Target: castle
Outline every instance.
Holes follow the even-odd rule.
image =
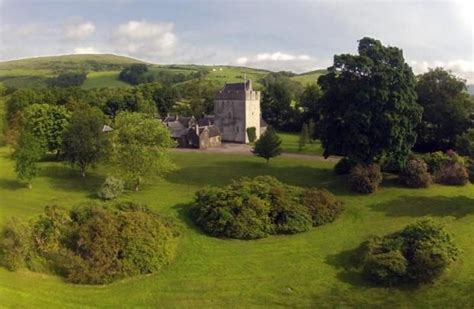
[[[206,116],[198,120],[193,117],[188,117],[168,116],[163,120],[171,132],[172,137],[176,140],[179,147],[189,147],[202,149],[219,146],[222,142],[249,143],[249,138],[247,132],[247,128],[255,128],[256,137],[259,138],[262,133],[266,130],[267,126],[261,115],[260,102],[260,92],[253,90],[251,81],[244,79],[243,83],[226,83],[223,89],[217,93],[214,104],[214,116]]]

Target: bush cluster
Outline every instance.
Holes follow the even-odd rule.
[[[55,206],[45,208],[45,213],[28,225],[12,220],[4,226],[0,234],[0,263],[9,269],[14,270],[24,266],[34,271],[57,273],[65,277],[71,283],[102,284],[133,275],[153,273],[174,259],[176,248],[176,233],[171,222],[153,213],[144,206],[130,203],[103,206],[95,204],[85,205],[75,208],[69,212]]]
[[[124,182],[120,179],[112,176],[108,176],[102,185],[98,192],[98,196],[102,199],[107,200],[115,199],[116,198],[123,192],[124,188]]]
[[[383,179],[380,166],[374,163],[369,165],[362,164],[358,164],[354,166],[351,170],[350,174],[349,179],[350,186],[353,191],[361,193],[371,193],[375,192],[378,188]]]
[[[409,160],[403,170],[401,171],[399,176],[402,183],[410,187],[417,188],[425,188],[429,186],[432,182],[432,177],[428,172],[428,168],[426,163],[422,159],[414,158]]]
[[[459,253],[450,236],[443,227],[429,219],[425,219],[408,226],[399,232],[381,237],[374,237],[363,243],[359,249],[358,255],[364,274],[372,281],[378,284],[393,286],[409,283],[416,284],[430,282],[440,276],[443,272],[457,257]]]
[[[451,162],[443,162],[439,170],[434,173],[434,175],[436,182],[448,185],[466,185],[469,181],[469,175],[467,170],[465,166],[459,163],[455,162]]]
[[[299,188],[285,185],[271,176],[259,176],[253,179],[243,178],[223,188],[208,188],[201,190],[196,193],[194,205],[191,212],[193,220],[204,230],[212,236],[242,239],[255,239],[265,237],[271,234],[290,234],[307,231],[313,226],[318,226],[335,220],[342,211],[343,207],[341,202],[336,199],[329,191],[312,189],[306,190]]]

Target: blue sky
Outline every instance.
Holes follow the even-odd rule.
[[[446,1],[350,1],[274,1],[270,0],[252,1],[184,1],[133,1],[129,0],[109,1],[88,0],[76,1],[42,1],[0,0],[0,59],[4,60],[36,56],[76,53],[113,53],[130,56],[156,63],[186,63],[243,65],[278,70],[306,71],[317,68],[324,68],[330,65],[334,54],[355,52],[358,39],[367,36],[378,38],[385,44],[401,47],[407,60],[417,73],[426,71],[428,67],[443,66],[474,83],[474,5],[472,0]]]

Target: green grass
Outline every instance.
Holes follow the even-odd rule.
[[[323,69],[321,70],[316,70],[304,73],[291,77],[292,80],[299,82],[304,85],[316,83],[319,76],[323,75],[323,74],[327,73],[327,71]]]
[[[321,144],[319,140],[317,140],[312,143],[307,143],[301,151],[299,149],[299,133],[287,133],[279,132],[278,134],[282,141],[281,145],[283,152],[292,153],[297,153],[313,155],[323,155],[323,149]]]
[[[276,158],[267,165],[258,158],[240,155],[189,153],[173,153],[172,157],[180,169],[164,180],[153,182],[137,193],[126,193],[123,199],[133,199],[146,203],[157,212],[174,217],[179,224],[181,232],[179,254],[175,262],[154,275],[137,277],[104,286],[67,285],[61,278],[27,271],[10,272],[0,267],[0,302],[3,307],[176,307],[275,307],[280,306],[303,307],[473,307],[474,247],[472,236],[474,229],[474,185],[463,187],[436,186],[420,190],[401,188],[388,181],[380,192],[367,196],[354,195],[345,190],[344,181],[332,174],[332,163],[308,159]],[[314,229],[309,232],[288,236],[277,236],[255,241],[221,240],[205,235],[190,222],[188,216],[189,205],[196,190],[207,185],[225,185],[235,177],[272,174],[282,181],[291,185],[324,187],[333,191],[345,202],[346,211],[335,223]],[[411,289],[381,288],[370,285],[346,267],[347,251],[353,249],[373,233],[379,235],[395,231],[427,214],[446,224],[448,230],[454,234],[455,241],[463,251],[461,257],[436,284]],[[41,163],[41,176],[34,180],[32,190],[27,189],[15,180],[8,149],[0,147],[0,222],[11,216],[27,219],[39,214],[44,206],[53,203],[68,207],[92,198],[107,173],[100,169],[91,173],[85,178],[81,178],[78,171],[61,163],[51,162]]]
[[[120,71],[103,71],[101,72],[94,72],[88,73],[87,78],[82,86],[82,88],[88,89],[92,88],[115,87],[131,87],[131,85],[118,79],[118,74],[119,76]]]

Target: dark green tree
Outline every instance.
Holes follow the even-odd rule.
[[[85,177],[86,169],[95,164],[108,152],[108,141],[107,134],[109,133],[101,132],[106,119],[103,113],[98,108],[88,108],[86,109],[77,111],[72,115],[70,125],[64,136],[63,143],[63,154],[65,159],[73,165],[76,165],[80,168],[82,176]]]
[[[474,113],[474,102],[470,100],[469,95],[466,91],[466,85],[464,80],[458,78],[442,68],[437,68],[419,76],[416,88],[418,98],[418,102],[424,109],[421,123],[417,128],[418,137],[415,146],[415,150],[422,152],[432,152],[440,150],[443,151],[454,148],[457,136],[463,134],[470,126],[470,122],[469,115]]]
[[[280,138],[270,126],[261,136],[256,142],[253,151],[254,154],[265,159],[268,164],[270,159],[276,156],[281,155],[282,150],[281,145],[282,142]]]
[[[359,41],[358,55],[343,54],[334,56],[334,65],[328,68],[328,74],[319,77],[318,82],[324,93],[320,101],[321,119],[318,125],[324,150],[324,156],[337,155],[345,156],[354,161],[367,164],[377,160],[384,155],[388,155],[401,164],[405,161],[416,140],[415,129],[421,118],[422,108],[416,103],[415,78],[411,69],[405,62],[402,51],[398,48],[383,46],[380,41],[370,38],[364,38]]]
[[[15,160],[15,170],[17,174],[17,177],[19,180],[27,182],[29,190],[32,187],[31,182],[32,179],[37,176],[39,169],[37,163],[41,158],[44,153],[44,149],[41,141],[32,134],[24,130],[20,135],[16,149],[13,156]]]

